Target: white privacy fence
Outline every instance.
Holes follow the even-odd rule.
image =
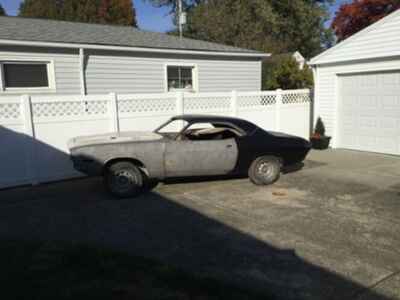
[[[179,114],[207,114],[235,116],[248,120],[267,130],[280,131],[308,138],[310,131],[310,114],[311,98],[309,90],[279,90],[275,91],[216,93],[203,93],[133,94],[129,95],[115,94],[82,96],[78,95],[59,96],[25,95],[20,97],[0,96],[0,188],[64,179],[79,176],[73,169],[68,156],[67,142],[71,137],[109,132],[136,130],[152,130],[172,116]]]

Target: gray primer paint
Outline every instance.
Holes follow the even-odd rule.
[[[232,171],[237,163],[238,155],[238,148],[234,139],[202,141],[186,141],[188,140],[177,141],[166,138],[154,133],[133,133],[113,134],[109,134],[75,138],[70,140],[68,145],[75,168],[89,175],[102,175],[105,165],[114,160],[133,160],[144,165],[147,175],[151,178],[155,178],[162,179],[166,177],[183,176],[218,175],[226,174]]]

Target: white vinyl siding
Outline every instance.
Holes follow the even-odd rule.
[[[192,65],[196,67],[195,92],[225,92],[234,90],[243,91],[261,91],[261,58],[222,57],[208,56],[176,55],[106,51],[85,50],[85,65],[86,90],[87,94],[101,94],[113,92],[122,94],[127,93],[163,93],[167,91],[165,65]],[[54,88],[40,93],[44,94],[81,94],[80,62],[78,49],[59,49],[51,48],[47,49],[36,47],[16,47],[0,46],[0,61],[15,60],[22,60],[51,61],[54,65]],[[23,91],[0,91],[4,94],[10,93],[23,94]]]
[[[54,66],[54,87],[48,91],[40,91],[40,93],[46,94],[46,93],[69,94],[80,94],[79,60],[78,50],[69,50],[47,49],[27,47],[12,47],[0,46],[0,61],[8,61],[12,60],[17,61],[28,61],[30,60],[48,62],[52,62]],[[0,91],[0,93],[15,93],[13,91]],[[21,93],[21,91],[16,91],[16,93]]]
[[[341,64],[329,66],[319,66],[317,69],[317,77],[315,91],[316,96],[315,103],[315,111],[314,115],[316,119],[320,115],[327,129],[327,134],[333,136],[332,145],[337,147],[336,138],[338,123],[337,124],[338,116],[339,81],[339,76],[345,74],[373,72],[396,70],[400,70],[400,59],[394,59],[392,60],[385,60],[381,61],[377,60],[371,60],[370,62]]]
[[[258,59],[242,59],[238,58],[216,59],[212,57],[198,58],[189,55],[187,59],[177,58],[174,56],[162,56],[154,55],[147,57],[125,54],[105,52],[100,53],[91,51],[87,60],[86,73],[86,85],[88,94],[97,94],[113,92],[124,93],[162,93],[167,90],[165,68],[166,65],[195,65],[197,78],[196,82],[198,85],[196,92],[223,92],[235,90],[244,91],[256,91],[261,90],[261,61]]]
[[[312,63],[322,64],[326,63],[355,60],[359,60],[373,58],[378,58],[400,56],[400,9],[387,17],[363,30],[344,41],[312,60]]]

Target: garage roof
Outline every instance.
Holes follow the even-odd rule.
[[[312,59],[310,65],[316,65],[327,64],[341,62],[369,59],[384,58],[400,56],[400,9],[364,29],[317,56]]]
[[[0,17],[0,41],[27,41],[34,42],[60,43],[125,47],[131,47],[147,49],[154,49],[177,50],[229,53],[241,55],[267,56],[266,54],[257,51],[229,46],[221,44],[185,38],[181,39],[179,37],[161,33],[143,31],[133,27],[129,26],[106,25],[39,19],[15,17]]]

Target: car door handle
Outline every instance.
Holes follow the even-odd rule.
[[[232,145],[227,145],[226,148],[232,148]]]

